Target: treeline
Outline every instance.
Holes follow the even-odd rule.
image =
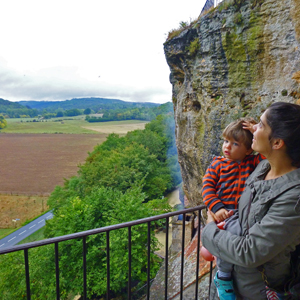
[[[84,98],[82,99],[75,99],[63,101],[21,101],[18,103],[0,99],[0,114],[7,118],[32,118],[49,119],[59,117],[72,117],[82,115],[86,115],[86,121],[91,122],[100,122],[126,120],[145,120],[149,121],[155,119],[156,116],[163,113],[169,113],[173,112],[173,106],[171,102],[161,105],[153,103],[149,103],[127,102],[114,99],[92,98]],[[100,114],[103,117],[99,117]]]
[[[86,115],[86,121],[91,122],[89,123],[96,122],[119,121],[122,120],[145,120],[149,121],[155,119],[156,116],[162,114],[173,113],[173,103],[169,102],[153,108],[141,107],[143,108],[126,109],[108,110],[102,111],[102,115],[101,117]]]
[[[84,164],[80,166],[78,175],[66,181],[63,187],[57,186],[47,202],[54,213],[54,218],[48,221],[45,230],[45,236],[49,238],[144,218],[170,211],[170,207],[163,196],[174,189],[181,181],[180,171],[177,159],[174,131],[174,115],[159,115],[156,119],[148,123],[144,130],[133,131],[122,137],[112,133],[105,142],[95,147],[94,151],[89,154]],[[55,299],[55,260],[53,246],[29,249],[30,267],[31,299]],[[66,299],[71,295],[82,294],[82,241],[79,239],[59,244],[60,294],[60,299]],[[105,295],[107,286],[106,281],[107,268],[106,259],[106,236],[100,234],[87,237],[87,291],[89,299],[100,298]],[[110,279],[111,295],[118,296],[125,292],[128,280],[128,230],[115,230],[110,233]],[[17,252],[0,256],[0,288],[3,299],[21,299],[25,293],[24,269],[23,254]],[[132,285],[137,289],[147,281],[147,226],[141,225],[132,227],[132,260],[131,267]],[[161,261],[154,253],[158,248],[158,242],[152,231],[151,236],[151,279],[155,276]],[[158,223],[151,226],[163,226]]]
[[[32,109],[15,102],[13,102],[6,100],[0,98],[0,114],[1,114],[5,117],[12,118],[31,117],[35,117],[39,115],[39,111],[35,109]]]
[[[95,112],[103,110],[118,109],[131,109],[137,107],[154,107],[159,106],[159,104],[146,102],[129,102],[116,99],[98,98],[93,97],[89,98],[75,98],[70,100],[60,101],[21,101],[18,103],[34,109],[38,109],[39,111],[46,110],[49,112],[56,112],[60,110],[80,109],[84,109],[89,108]]]

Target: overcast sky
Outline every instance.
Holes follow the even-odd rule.
[[[194,20],[198,17],[206,0],[154,0],[150,1],[132,0],[85,0],[1,0],[0,5],[1,15],[0,19],[1,37],[0,62],[0,98],[12,101],[29,100],[64,100],[73,98],[92,97],[114,98],[129,101],[134,101],[163,103],[171,101],[171,85],[169,81],[169,68],[164,57],[163,44],[167,37],[168,32],[179,27],[180,22]]]

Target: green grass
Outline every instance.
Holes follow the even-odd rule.
[[[28,133],[40,134],[44,133],[51,134],[99,134],[99,132],[92,130],[86,128],[91,127],[106,127],[111,125],[132,124],[142,123],[144,121],[135,120],[119,121],[105,122],[89,123],[85,120],[85,116],[76,116],[78,117],[66,118],[56,118],[45,120],[42,122],[32,122],[35,118],[25,118],[7,119],[7,127],[0,131],[2,133]]]
[[[18,243],[18,245],[19,245],[31,242],[38,241],[44,239],[44,234],[45,226],[41,228],[23,240]]]

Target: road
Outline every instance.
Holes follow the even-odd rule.
[[[11,234],[0,240],[0,248],[1,250],[12,247],[13,246],[17,244],[24,239],[30,235],[44,226],[47,219],[51,219],[53,217],[53,213],[50,211],[43,215],[26,225],[17,230]]]

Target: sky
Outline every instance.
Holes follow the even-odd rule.
[[[93,97],[110,98],[136,102],[146,102],[165,103],[171,101],[172,95],[172,89],[169,79],[170,71],[164,55],[163,46],[169,31],[180,28],[180,21],[189,22],[197,19],[206,0],[154,0],[150,1],[132,0],[84,0],[0,0],[0,37],[1,41],[0,58],[0,98],[12,101],[30,100],[49,101],[66,100],[74,98]]]

